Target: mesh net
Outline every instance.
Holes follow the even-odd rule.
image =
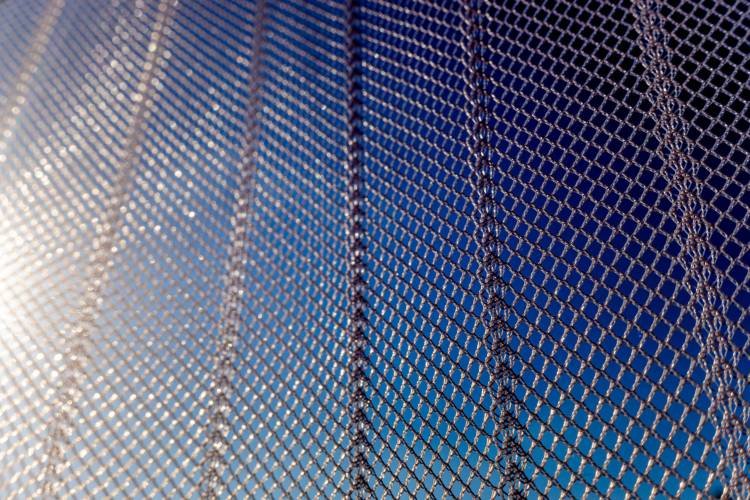
[[[750,20],[746,1],[634,0],[628,4],[581,0],[345,1],[7,0],[0,2],[0,459],[0,497],[234,497],[481,498],[750,496],[748,356],[750,293]]]

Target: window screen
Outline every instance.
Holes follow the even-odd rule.
[[[163,497],[174,498],[504,498],[749,497],[750,247],[750,9],[744,0],[633,0],[625,3],[594,0],[256,0],[3,0],[0,8],[0,496],[15,498]]]

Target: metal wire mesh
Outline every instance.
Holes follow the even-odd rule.
[[[748,354],[750,327],[750,87],[750,7],[745,1],[691,2],[640,0],[621,5],[590,0],[310,1],[242,1],[6,0],[0,4],[0,447],[0,497],[236,497],[481,498],[750,496]]]

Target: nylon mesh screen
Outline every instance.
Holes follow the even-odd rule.
[[[368,498],[750,497],[748,356],[750,328],[750,5],[744,1],[634,0],[628,4],[581,0],[345,1],[3,0],[0,11],[0,497]]]

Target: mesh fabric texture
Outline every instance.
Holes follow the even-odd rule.
[[[750,368],[750,6],[746,1],[636,0],[626,3],[579,0],[345,1],[3,0],[0,8],[0,497],[508,498],[750,496],[750,394],[746,382]]]

